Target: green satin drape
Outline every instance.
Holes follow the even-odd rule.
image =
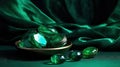
[[[95,46],[101,49],[116,50],[118,50],[120,47],[120,37],[119,16],[120,18],[119,11],[119,7],[120,1],[118,0],[91,0],[93,1],[87,0],[31,0],[33,1],[27,0],[13,0],[5,1],[5,4],[3,4],[4,0],[1,0],[0,13],[1,18],[0,21],[1,21],[0,28],[1,31],[0,32],[1,33],[0,38],[1,41],[11,41],[15,39],[23,36],[24,34],[25,33],[30,30],[33,29],[33,30],[37,28],[42,24],[46,26],[50,26],[54,28],[61,34],[66,35],[69,40],[72,41],[73,45],[73,48],[80,49],[81,49],[88,46]]]

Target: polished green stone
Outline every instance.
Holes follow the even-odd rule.
[[[82,55],[80,51],[76,50],[72,50],[67,53],[66,54],[66,61],[79,61],[82,57]]]
[[[85,58],[93,58],[98,52],[98,48],[94,47],[89,47],[85,48],[82,52],[82,57]]]
[[[22,48],[31,48],[33,46],[27,41],[29,40],[22,39],[24,40],[20,40],[18,44],[19,47]]]
[[[42,45],[40,46],[45,47],[47,45],[47,41],[44,36],[38,33],[37,33],[33,35],[35,41],[39,43],[39,45]]]
[[[47,41],[45,37],[39,33],[33,33],[33,35],[32,33],[30,37],[29,35],[29,39],[28,39],[30,43],[31,43],[33,48],[39,48],[46,47],[47,43]]]
[[[61,34],[57,34],[53,36],[52,36],[50,40],[49,41],[49,46],[52,47],[56,48],[57,47],[61,47],[65,45],[62,41],[62,40],[64,36],[59,35]]]
[[[18,44],[20,48],[23,48],[25,46],[23,41],[20,41]]]
[[[60,54],[56,54],[52,56],[51,55],[50,62],[53,64],[60,64],[64,62],[65,60],[65,59],[64,55]]]
[[[57,30],[53,29],[55,28],[50,28],[43,25],[40,25],[38,28],[38,32],[42,34],[48,38],[54,35],[54,34],[58,34]]]

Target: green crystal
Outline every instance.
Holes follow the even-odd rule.
[[[82,52],[82,57],[85,58],[92,58],[98,53],[98,49],[95,47],[89,47],[85,48]]]
[[[47,41],[44,36],[38,33],[36,33],[32,34],[29,38],[29,42],[33,45],[33,48],[39,48],[46,47],[47,43]]]
[[[44,25],[40,25],[38,28],[38,32],[45,36],[49,38],[50,37],[54,35],[54,34],[58,34],[58,33],[54,28],[54,32],[52,28],[45,27]]]
[[[65,45],[65,44],[60,41],[63,39],[63,36],[62,36],[58,34],[57,34],[53,36],[52,36],[50,40],[49,41],[50,45],[48,46],[53,47],[57,48],[55,47],[61,47]]]
[[[41,46],[45,47],[47,43],[46,39],[45,38],[45,37],[38,33],[33,35],[36,42],[38,42]]]
[[[50,62],[53,64],[60,64],[64,62],[65,60],[65,59],[64,55],[60,54],[56,54],[52,56],[51,55]]]
[[[31,48],[32,46],[28,41],[27,39],[22,39],[24,40],[21,40],[18,44],[20,48]]]
[[[67,60],[65,61],[79,61],[82,57],[82,55],[80,51],[76,50],[72,50],[67,53],[66,54],[66,58]]]
[[[24,46],[24,45],[23,41],[20,41],[18,45],[19,45],[20,48],[23,48]]]

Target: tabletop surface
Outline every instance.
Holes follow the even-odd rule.
[[[81,59],[80,61],[76,62],[66,62],[62,64],[56,65],[50,65],[44,64],[49,61],[49,58],[47,57],[32,53],[33,54],[29,54],[25,52],[18,51],[15,47],[11,46],[2,45],[2,47],[0,44],[0,67],[55,67],[53,66],[57,67],[55,66],[60,67],[68,67],[66,66],[73,67],[120,67],[120,52],[116,51],[118,52],[113,51],[115,52],[111,52],[99,51],[99,52],[94,58],[88,59]]]

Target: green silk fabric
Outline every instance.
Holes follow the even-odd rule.
[[[49,28],[50,27],[54,28],[55,29],[61,34],[66,35],[69,41],[70,40],[73,44],[73,48],[77,49],[81,49],[88,46],[94,46],[104,50],[106,49],[109,50],[118,50],[120,47],[120,29],[119,25],[120,25],[119,19],[120,15],[119,11],[120,5],[120,1],[118,0],[74,0],[10,0],[4,1],[6,0],[0,0],[0,41],[5,42],[13,42],[23,37],[25,33],[32,30],[36,30],[39,26],[43,25]]]

